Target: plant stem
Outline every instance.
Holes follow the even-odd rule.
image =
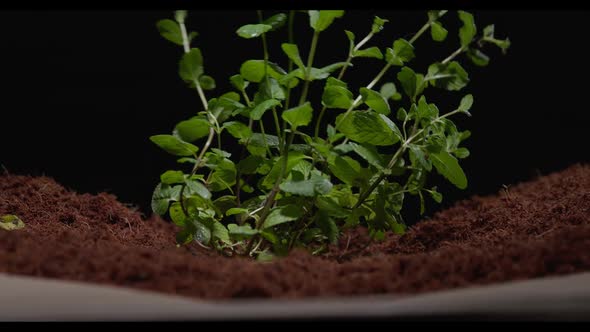
[[[457,56],[466,50],[466,49],[467,48],[462,46],[446,58],[440,63],[445,64],[446,64],[451,61]]]
[[[288,26],[288,43],[293,44],[294,42],[294,36],[293,32],[294,20],[295,13],[294,9],[289,11]],[[291,90],[293,90],[289,87],[287,87],[285,105],[285,109],[288,109],[290,104]],[[289,58],[288,67],[288,72],[291,72],[293,69],[293,65],[294,65],[293,61]]]
[[[306,101],[309,87],[310,83],[310,78],[311,70],[316,51],[318,41],[320,32],[315,31],[312,39],[310,50],[308,57],[307,66],[305,76],[305,81],[302,94],[299,101],[299,105],[303,105]]]
[[[339,80],[341,80],[348,67],[352,61],[355,52],[357,51],[374,36],[374,32],[370,32],[365,38],[351,50],[349,52],[348,58],[346,59],[345,64],[342,68],[337,78]],[[314,137],[317,138],[319,137],[319,133],[321,122],[327,108],[326,106],[323,106],[319,114],[316,124],[314,133]]]

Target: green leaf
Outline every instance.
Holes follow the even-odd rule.
[[[270,17],[263,21],[263,24],[268,25],[272,27],[271,31],[274,31],[280,28],[286,23],[287,19],[287,15],[283,13],[279,13]]]
[[[351,186],[356,185],[356,182],[360,177],[361,166],[357,161],[347,156],[338,156],[329,161],[329,168],[333,175],[345,183]]]
[[[191,119],[179,122],[176,126],[173,132],[173,135],[178,137],[182,140],[186,142],[193,142],[209,134],[210,124],[206,119],[198,117],[193,117]]]
[[[197,195],[205,199],[210,199],[212,195],[208,189],[202,183],[198,181],[186,180],[186,184],[187,188],[185,191],[185,195],[187,194],[192,196]]]
[[[8,215],[2,215],[0,218],[0,229],[2,229],[8,231],[12,231],[26,227],[26,225],[18,216],[10,214],[6,214]]]
[[[199,83],[204,90],[211,90],[215,89],[216,85],[215,81],[211,76],[205,75],[203,75],[199,77]]]
[[[420,166],[428,171],[432,171],[432,162],[428,159],[426,159],[426,155],[425,154],[420,147],[417,146],[413,144],[409,144],[410,152],[410,159],[414,165],[419,166]]]
[[[178,23],[172,20],[168,19],[164,19],[157,22],[156,26],[161,36],[170,41],[178,45],[183,46],[183,41],[181,31]]]
[[[191,50],[183,55],[179,65],[179,74],[182,79],[186,82],[191,82],[198,81],[204,70],[203,67],[203,60],[201,52],[198,48],[192,48]]]
[[[254,108],[250,113],[250,118],[254,120],[260,120],[266,111],[273,108],[278,106],[282,103],[278,100],[273,99],[269,99],[262,102],[254,107]]]
[[[313,174],[310,179],[306,180],[289,180],[284,182],[280,184],[280,190],[296,195],[311,197],[313,197],[319,194],[326,194],[330,192],[332,188],[332,183],[327,179],[321,176]]]
[[[409,62],[411,60],[415,57],[413,45],[404,39],[399,39],[395,40],[393,44],[393,48],[388,48],[386,54],[386,61],[393,65],[399,66],[403,66],[405,62]]]
[[[329,217],[329,215],[324,211],[320,210],[317,216],[317,220],[316,221],[318,226],[321,230],[323,234],[327,237],[329,242],[334,244],[338,242],[337,241],[339,236],[339,229],[333,219]]]
[[[237,215],[250,212],[249,211],[249,210],[245,208],[231,208],[227,210],[225,214],[226,216]]]
[[[344,10],[310,10],[308,12],[310,19],[310,25],[316,32],[320,32],[328,28],[336,18],[341,18],[344,14]]]
[[[330,216],[341,219],[349,217],[351,211],[344,208],[337,203],[333,198],[326,196],[319,196],[316,200],[315,204],[318,209],[325,212]]]
[[[390,83],[386,83],[381,87],[380,92],[381,96],[385,99],[388,100],[388,99],[393,97],[397,92],[397,91],[396,87],[394,83],[388,82]]]
[[[436,187],[434,187],[429,193],[435,202],[440,203],[438,204],[442,203],[443,197],[444,196],[440,193],[436,191]]]
[[[302,206],[291,204],[283,206],[277,207],[272,209],[261,228],[265,229],[281,224],[295,220],[299,219],[304,213]]]
[[[454,151],[453,152],[453,153],[457,158],[462,159],[466,158],[470,155],[470,151],[466,148],[459,148]]]
[[[431,80],[433,86],[451,91],[456,91],[460,90],[468,84],[469,78],[467,73],[457,61],[453,61],[447,64],[435,63],[429,66],[427,77]]]
[[[261,97],[265,100],[268,99],[272,99],[285,100],[285,93],[283,89],[275,78],[269,77],[260,83],[259,92],[257,95],[257,97]],[[255,102],[259,101],[258,100],[255,96]]]
[[[176,234],[176,242],[181,245],[185,245],[193,241],[194,239],[194,234],[192,229],[189,228],[185,228],[181,230]]]
[[[175,225],[182,227],[186,226],[186,218],[187,218],[184,212],[180,203],[179,202],[175,202],[170,205],[169,213],[170,217]]]
[[[238,162],[237,167],[243,175],[244,174],[255,174],[258,167],[262,164],[263,160],[264,159],[260,157],[255,155],[251,155],[243,159]]]
[[[379,48],[377,47],[372,47],[365,49],[361,50],[357,50],[353,53],[353,57],[365,57],[370,58],[383,59],[383,55]]]
[[[243,77],[241,75],[237,74],[232,76],[231,75],[230,80],[231,84],[238,90],[240,91],[244,91],[247,86],[248,86],[249,82],[245,81]]]
[[[304,68],[306,67],[301,59],[298,47],[296,44],[283,43],[281,46],[283,51],[288,57],[291,60],[300,68]]]
[[[170,184],[183,183],[184,181],[184,173],[181,171],[168,170],[160,176],[161,182],[166,184]]]
[[[407,96],[411,98],[415,98],[417,91],[417,77],[415,72],[411,68],[407,67],[403,67],[397,75],[397,77],[401,84],[403,89]]]
[[[251,82],[259,83],[263,80],[265,73],[265,60],[247,60],[241,65],[240,70],[240,75],[245,79]],[[281,77],[285,74],[283,70],[277,65],[271,62],[268,62],[268,66],[266,66],[266,70],[269,75],[274,78],[280,81]]]
[[[284,156],[281,156],[273,165],[270,171],[264,179],[260,185],[262,188],[269,189],[273,187],[280,175]],[[301,152],[297,151],[290,151],[288,155],[287,166],[285,170],[285,174],[288,174],[297,163],[306,158],[305,154]]]
[[[490,58],[484,53],[478,49],[470,48],[467,53],[468,58],[476,65],[479,66],[487,66],[489,63]]]
[[[219,161],[215,167],[214,171],[211,175],[211,177],[208,182],[211,191],[219,191],[231,188],[236,182],[236,175],[237,171],[234,163],[230,159],[224,158]]]
[[[474,18],[472,14],[465,11],[458,10],[458,15],[463,24],[459,31],[459,35],[461,43],[461,46],[465,48],[471,43],[477,32],[476,26],[474,22]]]
[[[163,216],[167,212],[169,204],[173,201],[177,201],[180,193],[180,186],[176,186],[172,187],[167,184],[159,183],[156,187],[152,195],[151,206],[153,212],[159,215]]]
[[[390,112],[390,108],[388,103],[386,99],[379,93],[375,91],[365,88],[361,88],[360,93],[363,99],[363,102],[378,113],[388,115]]]
[[[471,108],[473,104],[473,97],[471,94],[467,94],[461,99],[460,104],[458,109],[462,112],[467,113]]]
[[[326,85],[322,97],[322,105],[328,108],[343,109],[348,109],[352,105],[353,101],[353,94],[345,87],[340,86],[336,85]]]
[[[371,30],[372,33],[375,34],[383,30],[385,23],[389,22],[389,20],[380,18],[381,17],[375,16],[375,18],[374,18]]]
[[[348,138],[359,143],[367,143],[379,146],[385,146],[392,145],[399,141],[399,138],[383,119],[379,115],[378,113],[369,111],[352,111],[347,117],[342,120],[344,114],[339,115],[336,120],[336,123],[339,123],[339,130]]]
[[[467,179],[462,169],[457,161],[457,159],[444,150],[437,153],[429,154],[433,164],[437,170],[439,174],[443,175],[447,179],[453,184],[460,189],[465,189],[467,186]]]
[[[431,35],[433,40],[439,42],[444,41],[448,35],[448,31],[439,23],[441,22],[433,22],[431,26]]]
[[[206,246],[210,242],[212,235],[211,229],[200,222],[196,220],[193,220],[192,223],[195,230],[193,234],[194,239],[195,239],[200,243],[206,244]]]
[[[283,120],[287,122],[292,126],[293,130],[297,130],[298,127],[303,126],[307,126],[311,122],[312,118],[313,109],[311,107],[309,102],[307,102],[300,106],[295,107],[285,111],[281,115]]]
[[[254,229],[248,224],[242,225],[240,226],[236,224],[228,224],[228,230],[230,237],[235,239],[235,240],[239,241],[250,238],[255,235],[259,233],[259,231],[255,229]]]
[[[230,122],[225,122],[222,127],[226,129],[232,136],[241,140],[245,140],[249,139],[252,135],[253,134],[251,129],[246,125],[240,122],[236,121],[228,121]]]
[[[374,146],[366,144],[362,145],[350,142],[354,152],[356,153],[364,159],[371,165],[381,169],[385,166],[385,162],[382,156],[378,152]]]
[[[240,37],[248,39],[258,37],[262,35],[262,34],[271,30],[272,26],[271,25],[263,24],[250,24],[242,26],[236,32]]]
[[[155,135],[150,137],[150,140],[164,150],[169,153],[178,156],[192,156],[198,151],[198,147],[192,144],[185,142],[174,136],[170,135]]]

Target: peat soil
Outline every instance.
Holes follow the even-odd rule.
[[[26,224],[26,228],[15,231],[0,231],[0,271],[5,273],[113,285],[207,299],[220,299],[254,297],[295,298],[318,296],[342,296],[391,293],[403,296],[439,290],[566,274],[590,270],[590,165],[574,165],[565,170],[516,185],[495,195],[464,200],[409,229],[403,237],[389,233],[384,241],[369,243],[366,229],[360,228],[345,232],[324,256],[313,256],[302,250],[296,250],[287,257],[264,263],[242,258],[227,258],[193,244],[186,247],[175,246],[175,226],[156,217],[145,220],[136,210],[119,202],[110,194],[79,194],[66,189],[50,178],[8,175],[0,176],[0,214],[17,214]]]

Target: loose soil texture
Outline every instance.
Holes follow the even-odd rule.
[[[194,245],[179,248],[175,244],[175,226],[156,217],[146,220],[134,209],[119,202],[110,194],[80,194],[67,190],[50,178],[8,175],[0,176],[0,214],[17,214],[26,224],[25,229],[14,231],[0,231],[0,272],[22,275],[114,285],[208,299],[263,297],[297,298],[316,296],[343,296],[390,293],[404,296],[431,291],[572,273],[590,270],[590,165],[574,165],[566,170],[513,186],[497,195],[464,200],[413,227],[403,236],[388,234],[385,241],[369,243],[366,229],[360,228],[346,232],[322,257],[313,256],[302,250],[296,250],[287,257],[264,263],[242,258],[228,258]]]

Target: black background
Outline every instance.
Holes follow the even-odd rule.
[[[138,205],[147,213],[152,191],[163,171],[175,166],[174,159],[148,141],[149,135],[170,133],[175,124],[201,110],[197,94],[185,86],[177,74],[177,64],[183,49],[160,37],[155,27],[156,20],[173,17],[172,11],[103,10],[99,11],[5,11],[0,12],[1,49],[0,56],[0,163],[12,173],[51,176],[67,187],[82,192],[106,191],[115,194],[121,201]],[[459,128],[471,130],[473,134],[466,144],[473,154],[461,163],[469,178],[469,189],[462,191],[447,185],[442,188],[447,206],[457,199],[471,195],[495,193],[505,184],[511,184],[564,168],[574,163],[590,161],[588,133],[589,113],[587,97],[590,93],[587,82],[590,75],[588,39],[590,12],[506,10],[473,10],[478,28],[494,22],[498,37],[508,36],[513,45],[505,57],[496,47],[484,49],[492,59],[489,67],[474,67],[461,58],[471,77],[470,85],[459,93],[426,92],[430,102],[436,102],[443,113],[455,108],[463,93],[473,93],[475,100],[472,118],[457,117]],[[260,40],[241,40],[234,32],[240,25],[257,22],[256,13],[250,10],[230,11],[193,10],[189,12],[187,27],[200,33],[192,45],[203,50],[206,72],[217,80],[217,88],[208,98],[231,90],[227,77],[238,72],[240,64],[247,59],[262,58]],[[369,31],[374,14],[391,21],[369,46],[389,47],[395,38],[411,36],[426,20],[425,11],[360,10],[351,10],[321,35],[316,59],[317,67],[344,60],[349,44],[342,30],[352,30],[359,40]],[[450,31],[446,42],[435,44],[427,33],[415,44],[417,57],[409,66],[424,73],[431,62],[442,60],[458,47],[457,31],[460,25],[456,13],[452,11],[441,20]],[[344,77],[352,87],[365,86],[382,66],[378,60],[360,58]],[[312,33],[304,14],[297,14],[296,41],[305,55]],[[271,50],[271,60],[286,65],[284,54],[276,47]],[[278,45],[287,38],[285,31],[268,36],[271,44]],[[384,81],[394,81],[393,70]],[[429,213],[440,208],[429,203]],[[269,16],[277,11],[264,11]]]

